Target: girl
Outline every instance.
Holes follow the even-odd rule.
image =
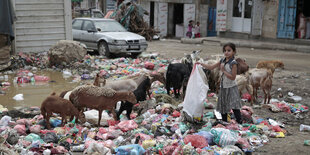
[[[197,22],[195,28],[195,38],[200,38],[201,37],[200,32],[200,22]]]
[[[221,113],[223,120],[227,122],[227,112],[228,114],[232,108],[234,113],[234,114],[238,123],[242,123],[241,118],[241,114],[240,110],[241,106],[241,101],[237,85],[235,80],[237,72],[237,62],[234,57],[236,53],[236,48],[234,44],[232,43],[228,43],[223,46],[223,51],[225,58],[221,59],[220,61],[216,63],[211,65],[207,64],[200,64],[205,68],[211,70],[217,67],[219,67],[222,72],[221,77],[220,76],[221,83],[218,101],[216,110]]]
[[[186,34],[187,37],[192,38],[192,30],[194,26],[193,23],[195,22],[192,20],[190,20],[188,26],[188,30]]]

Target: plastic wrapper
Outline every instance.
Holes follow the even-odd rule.
[[[156,141],[151,139],[150,140],[146,140],[142,142],[142,147],[145,149],[149,149],[147,148],[152,147],[156,145]]]
[[[34,125],[30,127],[30,132],[33,133],[39,134],[41,129],[41,126],[39,125]]]
[[[187,135],[184,139],[184,143],[186,144],[191,143],[191,145],[197,148],[203,148],[207,146],[208,146],[208,142],[207,141],[203,136],[197,135]]]
[[[3,116],[0,121],[0,126],[8,126],[8,125],[12,118],[9,116]]]
[[[116,155],[130,155],[134,154],[137,155],[141,155],[145,153],[145,152],[144,148],[137,144],[133,144],[129,145],[121,146],[115,149]]]
[[[26,129],[25,125],[17,125],[13,128],[21,135],[26,135]]]
[[[118,128],[122,130],[124,132],[126,132],[130,130],[136,129],[138,126],[138,125],[135,121],[131,120],[126,120],[121,122],[117,125],[118,127]]]
[[[212,133],[207,131],[201,131],[197,133],[196,134],[204,137],[207,141],[209,145],[214,145],[215,143],[213,141],[213,137],[214,137]]]

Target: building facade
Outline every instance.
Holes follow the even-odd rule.
[[[297,38],[304,39],[310,39],[310,10],[305,7],[310,4],[310,1],[302,0],[217,0],[217,12],[216,29],[220,36],[230,37],[236,36],[248,38],[261,38],[284,39],[293,39]]]
[[[138,2],[143,8],[149,12],[149,16],[145,16],[145,21],[149,23],[153,27],[159,30],[162,37],[185,37],[188,28],[188,24],[191,19],[196,22],[199,21],[200,23],[200,32],[202,37],[207,36],[207,32],[208,18],[210,3],[212,0],[138,0]],[[213,0],[215,5],[216,1],[217,0]]]

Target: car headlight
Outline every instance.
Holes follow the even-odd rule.
[[[140,39],[140,43],[146,43],[146,40],[144,39]]]
[[[113,43],[116,44],[126,44],[126,41],[124,40],[114,40]]]

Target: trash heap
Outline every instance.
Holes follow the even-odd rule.
[[[149,26],[147,22],[145,22],[143,18],[144,14],[148,15],[148,12],[145,10],[140,6],[133,2],[124,1],[124,2],[120,4],[116,11],[113,12],[110,16],[110,18],[117,20],[120,23],[129,31],[132,32],[139,34],[145,37],[147,41],[148,40],[152,40],[153,36],[160,32],[158,31],[157,31],[153,28]]]
[[[76,123],[74,120],[61,127],[61,117],[56,115],[50,119],[52,130],[46,130],[46,123],[42,116],[38,114],[29,118],[11,117],[9,113],[3,112],[3,116],[0,121],[0,151],[9,154],[55,154],[75,152],[82,152],[86,154],[98,153],[99,154],[163,154],[167,155],[174,154],[235,154],[254,151],[258,148],[269,142],[270,138],[284,138],[287,132],[283,123],[269,118],[265,118],[255,115],[251,107],[243,106],[241,110],[243,120],[243,124],[235,123],[233,114],[229,123],[218,120],[214,109],[217,98],[216,94],[210,92],[204,103],[204,114],[200,122],[191,123],[184,120],[183,111],[183,101],[179,100],[167,95],[163,84],[159,82],[155,82],[152,86],[152,97],[146,101],[135,104],[131,116],[131,120],[127,120],[124,113],[120,115],[120,121],[115,121],[104,111],[102,116],[101,127],[94,127],[98,119],[98,110],[93,110],[85,111],[86,123],[82,124]],[[73,65],[74,67],[63,70],[63,74],[67,76],[74,76],[80,80],[88,80],[92,78],[95,72],[98,72],[107,78],[123,78],[142,71],[149,72],[158,71],[168,65],[172,60],[166,60],[154,55],[142,55],[142,58],[133,59],[129,58],[107,59],[91,56],[86,56],[82,62],[78,62]],[[79,65],[93,69],[87,72],[82,72]],[[309,131],[310,127],[306,125],[301,125],[301,131]],[[136,114],[142,109],[142,115]],[[22,75],[27,75],[27,72],[21,72]],[[310,143],[305,141],[305,145]]]

